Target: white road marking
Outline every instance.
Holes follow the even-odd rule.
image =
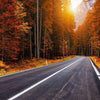
[[[100,77],[98,77],[99,79],[100,81]]]
[[[40,81],[34,84],[28,88],[17,94],[8,99],[9,100],[13,100],[17,98],[30,90],[34,88],[40,84],[44,82],[50,78],[54,76],[62,71],[66,69],[72,65],[83,59],[84,58],[82,58],[78,60],[69,65],[58,71],[54,73]]]
[[[100,73],[97,69],[96,67],[91,60],[90,58],[90,61],[98,77],[100,80]]]

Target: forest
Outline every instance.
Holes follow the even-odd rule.
[[[59,58],[72,55],[77,55],[94,56],[98,56],[99,59],[100,57],[100,5],[100,0],[96,0],[92,9],[89,10],[83,23],[76,28],[74,12],[71,9],[71,1],[69,0],[0,0],[0,52],[0,59],[2,62],[6,62],[8,63],[13,62],[17,62],[21,60],[28,59],[32,60],[34,56],[35,57],[36,57],[38,61],[40,58],[52,59]],[[88,1],[84,0],[84,3]]]
[[[100,0],[0,0],[0,100],[100,100]]]

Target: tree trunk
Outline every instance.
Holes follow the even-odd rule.
[[[70,37],[68,33],[68,56],[70,56]]]
[[[98,58],[100,58],[100,49],[98,47]]]
[[[24,42],[23,45],[23,54],[22,59],[24,59]]]
[[[93,54],[93,49],[91,45],[91,57]]]
[[[39,0],[37,0],[37,59],[39,60],[40,55],[39,48]]]
[[[2,63],[4,60],[4,33],[0,33],[2,34]],[[2,28],[4,31],[4,15],[3,18],[3,23]],[[3,1],[2,0],[2,2],[3,2]]]
[[[34,39],[35,49],[34,47],[35,53],[34,51],[35,55],[36,58],[37,54],[36,56],[37,53],[36,50],[37,52],[36,47],[36,23],[34,21]]]
[[[2,63],[4,60],[4,34],[2,32]]]
[[[31,30],[30,32],[30,58],[32,61],[32,41],[31,34]]]
[[[65,49],[64,38],[64,33],[63,36],[63,59],[65,55]]]
[[[46,34],[46,29],[45,27],[44,36],[44,58],[46,58],[46,53],[45,48],[46,42],[45,44]]]
[[[42,28],[42,9],[41,7],[40,14],[40,40],[39,38],[40,42],[39,44],[40,44],[39,48],[40,47],[41,48],[41,40]]]

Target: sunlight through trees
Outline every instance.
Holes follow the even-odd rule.
[[[78,7],[82,1],[83,0],[61,0],[63,1],[57,0],[39,0],[37,3],[37,0],[4,0],[0,0],[0,29],[0,60],[4,61],[5,62],[17,61],[25,59],[31,59],[36,56],[39,60],[40,57],[45,58],[60,58],[65,56],[74,55],[96,55],[100,58],[100,28],[99,30],[100,24],[99,14],[100,10],[100,1],[96,0],[96,1],[93,8],[88,11],[87,16],[84,21],[82,25],[78,26],[77,30],[73,30],[76,28],[75,17],[75,12]],[[84,2],[89,2],[85,0]]]

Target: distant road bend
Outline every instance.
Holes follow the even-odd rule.
[[[99,72],[91,60],[87,57],[79,57],[72,59],[54,64],[38,68],[30,70],[17,73],[1,77],[0,78],[0,100],[100,100],[100,74]]]

